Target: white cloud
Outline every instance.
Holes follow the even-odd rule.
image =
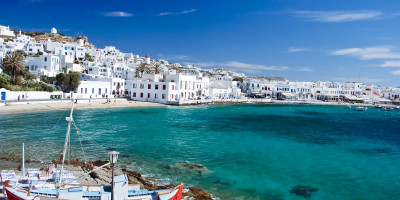
[[[366,60],[373,59],[387,59],[400,58],[400,53],[396,52],[393,51],[395,50],[391,47],[385,46],[375,46],[377,47],[357,48],[351,48],[336,50],[329,52],[329,54],[334,55],[346,55],[356,57],[360,59]]]
[[[400,61],[386,61],[385,63],[380,65],[380,67],[400,67]]]
[[[335,78],[333,79],[337,81],[348,82],[353,82],[370,83],[387,82],[387,80],[383,79],[371,78],[367,77],[353,78],[348,78],[343,77],[339,78]]]
[[[159,14],[159,16],[174,15],[178,15],[192,13],[196,11],[196,9],[190,9],[192,10],[187,10],[180,12],[164,12]]]
[[[291,47],[289,48],[288,49],[288,53],[292,53],[304,51],[308,50],[305,48],[301,48]]]
[[[170,55],[158,54],[158,57],[162,58],[160,59],[169,60],[186,60],[190,58],[189,56],[185,55]]]
[[[270,66],[266,65],[252,64],[235,61],[227,61],[229,62],[217,63],[213,62],[209,62],[185,63],[186,64],[192,64],[196,66],[203,67],[224,67],[237,69],[254,73],[254,72],[267,71],[278,71],[287,70],[290,68],[286,66]]]
[[[394,75],[400,75],[400,70],[397,70],[395,71],[390,72]]]
[[[103,13],[103,16],[114,17],[128,17],[135,16],[131,13],[129,13],[121,11],[116,11],[112,12],[109,12]]]
[[[382,15],[382,13],[378,11],[310,11],[301,10],[297,11],[294,11],[290,12],[292,13],[294,17],[302,18],[308,21],[324,22],[328,23],[341,22],[345,22],[361,20],[372,19],[376,19]]]
[[[270,66],[254,64],[250,64],[234,61],[230,61],[222,64],[225,65],[223,66],[229,67],[241,69],[246,69],[261,70],[276,71],[276,70],[280,71],[281,70],[286,70],[290,68],[286,66]]]
[[[312,72],[313,70],[311,68],[305,67],[301,67],[303,68],[299,68],[298,71],[308,72]]]

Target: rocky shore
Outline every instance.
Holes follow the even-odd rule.
[[[177,185],[169,183],[167,184],[152,178],[144,177],[139,173],[133,170],[123,169],[116,167],[114,171],[115,175],[127,174],[129,180],[129,184],[135,184],[140,185],[141,189],[155,190],[173,188]],[[111,168],[108,166],[101,169],[91,173],[78,180],[80,184],[95,185],[109,185],[111,182]],[[108,161],[104,161],[96,160],[98,161],[83,162],[77,161],[69,163],[65,165],[65,169],[76,177],[79,177],[88,172],[98,167],[108,163]],[[199,188],[191,187],[185,187],[183,191],[182,199],[195,200],[209,200],[213,199],[212,195]],[[16,158],[4,157],[0,157],[0,169],[4,170],[7,169],[16,170],[16,175],[21,174],[21,160]],[[38,161],[34,161],[26,160],[26,168],[40,168],[43,174],[46,174],[46,167],[55,163],[46,163]],[[56,161],[56,163],[60,163]]]

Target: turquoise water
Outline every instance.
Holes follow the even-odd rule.
[[[78,136],[73,128],[71,144],[73,154],[82,158],[107,160],[107,152],[113,149],[120,151],[119,164],[138,171],[146,175],[169,182],[177,183],[181,181],[190,186],[200,187],[222,199],[306,199],[290,193],[291,188],[297,185],[311,186],[320,190],[312,194],[311,199],[400,199],[400,109],[389,112],[373,108],[363,112],[339,106],[279,105],[265,105],[248,104],[244,105],[208,105],[184,107],[130,108],[104,109],[81,109],[75,111],[74,116],[77,126],[82,130]],[[0,154],[16,156],[20,155],[20,144],[24,141],[29,152],[27,157],[31,159],[50,160],[59,157],[63,145],[66,123],[63,117],[68,116],[68,111],[50,111],[0,115]],[[182,161],[204,165],[210,171],[201,173],[175,166]]]

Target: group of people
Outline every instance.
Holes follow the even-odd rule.
[[[28,97],[29,96],[22,95],[22,99],[24,99]],[[18,99],[17,97],[18,101],[21,100],[21,95],[18,95]]]

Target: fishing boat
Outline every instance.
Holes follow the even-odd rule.
[[[126,174],[114,176],[114,165],[116,164],[119,152],[113,151],[109,153],[110,159],[110,163],[105,164],[91,171],[86,173],[77,179],[81,178],[97,170],[110,165],[112,168],[112,181],[111,185],[94,186],[92,185],[81,185],[76,183],[76,179],[72,178],[64,169],[65,156],[62,156],[60,169],[57,169],[53,177],[55,180],[55,187],[52,189],[41,187],[42,188],[32,187],[30,185],[23,187],[20,185],[13,182],[16,174],[11,171],[4,171],[3,169],[1,176],[4,181],[4,188],[8,200],[31,200],[35,199],[48,200],[68,200],[136,200],[142,199],[145,200],[180,200],[182,195],[183,183],[171,189],[151,191],[144,189],[140,189],[139,185],[130,185]],[[63,153],[62,155],[66,155],[72,123],[75,126],[73,118],[73,111],[74,105],[72,97],[71,99],[72,106],[69,117],[65,117],[68,124],[64,146]],[[40,178],[41,172],[37,169],[28,170],[28,178],[35,184]]]
[[[374,108],[378,108],[381,109],[382,107],[382,106],[378,104],[374,106]]]
[[[358,111],[366,111],[367,109],[367,107],[363,106],[357,106],[356,109]]]
[[[391,111],[395,108],[391,107],[383,107],[382,109],[385,111]]]

